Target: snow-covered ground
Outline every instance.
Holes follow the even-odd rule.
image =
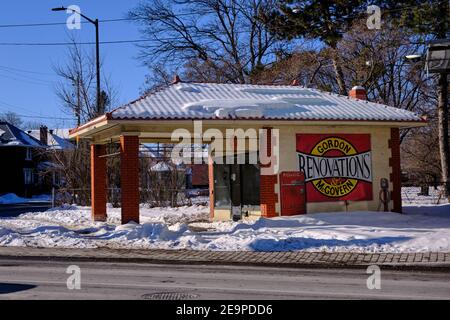
[[[402,189],[402,194],[403,204],[407,206],[414,205],[429,205],[444,204],[449,202],[443,195],[441,188],[436,189],[431,187],[429,189],[429,196],[425,196],[419,195],[421,190],[417,187],[406,187]]]
[[[104,223],[95,223],[90,220],[90,208],[70,206],[55,209],[42,213],[29,213],[16,218],[0,218],[0,246],[61,247],[90,248],[100,247],[142,249],[179,249],[212,250],[290,251],[297,250],[313,251],[398,252],[420,252],[433,251],[450,252],[450,204],[435,205],[431,202],[419,205],[406,205],[404,214],[369,212],[342,213],[324,213],[286,218],[266,219],[262,218],[252,222],[208,222],[209,210],[207,206],[195,205],[190,207],[174,208],[151,208],[141,207],[141,225],[131,224],[120,226],[120,209],[108,208],[108,221]]]

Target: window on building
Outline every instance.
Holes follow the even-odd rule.
[[[34,177],[33,173],[33,169],[27,168],[25,168],[24,171],[24,181],[25,185],[29,185],[33,184]]]
[[[25,160],[30,161],[31,161],[33,157],[32,150],[31,148],[26,148],[26,156]]]
[[[61,173],[58,171],[54,171],[52,175],[53,175],[53,186],[61,186]]]

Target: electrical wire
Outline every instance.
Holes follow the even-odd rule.
[[[56,76],[56,74],[45,73],[41,72],[33,71],[22,69],[17,68],[8,66],[0,65],[0,69],[6,70],[10,70],[12,72],[26,73],[39,75],[52,76]]]
[[[18,116],[22,118],[46,119],[51,120],[61,120],[70,121],[74,121],[76,120],[70,118],[58,117],[43,115],[40,114],[24,108],[16,106],[13,106],[7,103],[0,101],[0,109],[1,108],[6,111],[11,111],[11,108],[18,109],[19,109],[26,112],[27,113],[34,113],[33,115],[27,114],[18,114],[13,111]],[[3,104],[7,106],[2,106],[1,104]]]
[[[49,23],[34,23],[14,24],[10,24],[0,25],[0,28],[17,28],[34,27],[57,26],[67,25],[67,23],[65,22],[53,22]],[[143,19],[135,18],[113,18],[111,19],[105,19],[99,20],[99,23],[123,22],[133,22],[133,21],[137,22]],[[185,16],[202,15],[206,14],[215,13],[215,11],[202,11],[204,12],[181,13],[176,13],[176,16]],[[81,24],[88,24],[91,22],[85,21],[81,21]]]
[[[95,45],[95,42],[81,42],[77,43],[69,42],[49,42],[45,43],[11,42],[12,43],[2,42],[0,46],[54,46],[81,45]],[[173,38],[149,39],[118,40],[108,41],[101,41],[100,44],[134,44],[158,41],[167,41],[178,40],[180,37],[171,37]],[[20,24],[0,25],[0,28],[23,27],[52,26],[55,25],[64,25],[67,23],[35,23],[33,24]],[[423,3],[418,5],[392,9],[382,10],[383,14],[416,8],[424,6],[431,5],[431,3]],[[136,21],[140,21],[142,19],[130,18],[121,18],[117,19],[110,19],[100,20],[100,22]],[[361,13],[360,12],[348,16],[355,17],[367,15],[365,12]],[[176,16],[191,16],[199,13],[181,13]],[[251,30],[238,30],[237,34],[247,33]],[[439,0],[434,3],[435,6],[448,0],[446,0]],[[226,34],[226,31],[216,31],[216,34]],[[202,14],[217,13],[213,11],[206,11]],[[153,47],[156,48],[160,47],[157,45],[145,47],[149,48]],[[85,21],[84,21],[81,23],[90,23]],[[192,37],[201,37],[200,35],[196,36]]]
[[[46,43],[0,43],[0,46],[58,46],[79,45],[94,45],[97,43],[95,42],[50,42]],[[136,43],[151,42],[156,40],[137,39],[135,40],[122,40],[108,41],[104,41],[98,42],[102,45],[103,44],[119,44]],[[163,39],[169,41],[172,39]]]

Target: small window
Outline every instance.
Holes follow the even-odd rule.
[[[33,155],[32,150],[31,148],[26,148],[26,156],[25,160],[30,161],[33,159]]]
[[[25,169],[24,170],[24,184],[27,185],[32,185],[33,183],[34,177],[33,173],[33,169],[27,168]]]
[[[59,171],[55,171],[54,173],[53,171],[53,185],[56,186],[60,186],[61,184],[61,173]]]

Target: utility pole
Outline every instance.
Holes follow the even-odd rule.
[[[81,83],[80,82],[80,78],[78,74],[77,79],[77,105],[76,112],[77,122],[77,126],[78,128],[81,124],[81,102],[80,91],[80,87]]]
[[[444,188],[445,196],[450,199],[450,158],[449,125],[448,102],[448,73],[443,72],[439,74],[438,87],[437,94],[438,92],[438,111],[439,143],[441,163],[442,181]]]
[[[448,72],[439,72],[438,89],[438,102],[439,142],[441,161],[442,182],[443,184],[445,195],[450,201],[450,157],[449,134],[448,99]],[[446,0],[440,3],[439,10],[441,14],[439,23],[438,24],[437,37],[440,39],[445,39],[449,31],[449,24],[448,26],[450,5]]]

